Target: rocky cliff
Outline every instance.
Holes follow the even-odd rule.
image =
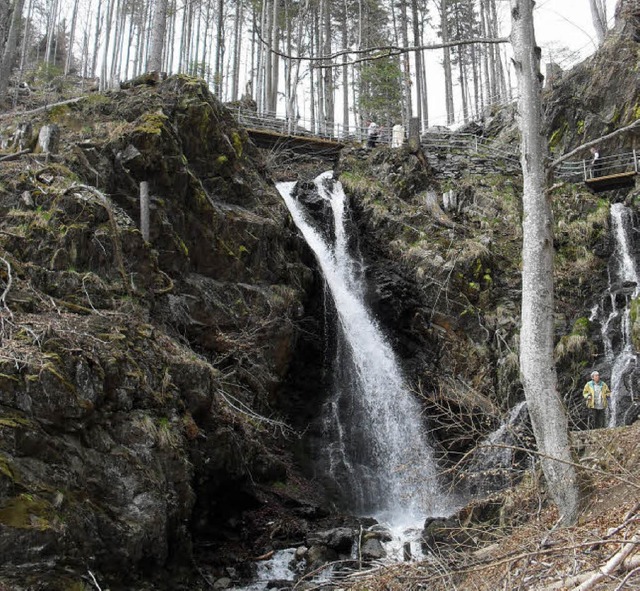
[[[267,174],[261,155],[202,82],[175,76],[156,85],[138,85],[122,91],[90,95],[40,111],[0,119],[3,146],[12,154],[35,146],[38,133],[45,124],[61,146],[0,162],[0,551],[0,587],[11,589],[82,589],[91,584],[89,570],[112,589],[205,588],[213,578],[232,573],[222,566],[306,539],[310,522],[324,517],[322,490],[301,475],[308,461],[304,433],[322,400],[325,333],[322,282]],[[336,170],[350,198],[370,288],[366,297],[390,340],[417,395],[423,397],[426,422],[443,462],[451,464],[499,424],[506,411],[523,397],[518,377],[521,195],[520,172],[494,155],[378,148],[369,151],[353,146],[344,150]],[[580,185],[561,182],[550,190],[556,221],[557,358],[562,391],[576,426],[584,427],[579,384],[604,347],[588,316],[606,284],[610,241],[609,202]],[[635,116],[637,42],[630,19],[591,61],[556,80],[546,95],[548,138],[558,152],[630,122]],[[140,183],[148,182],[151,199],[149,240],[140,233]],[[513,141],[513,128],[495,119],[484,130]],[[638,190],[608,196],[635,206]],[[621,80],[619,94],[603,90],[612,79]]]
[[[288,461],[273,443],[284,434],[296,437],[275,410],[277,388],[287,374],[304,325],[305,307],[314,293],[315,275],[308,265],[309,256],[295,233],[279,197],[261,172],[261,160],[247,136],[201,82],[176,76],[157,85],[98,95],[2,121],[6,144],[19,137],[23,146],[33,146],[39,129],[47,124],[59,134],[60,150],[0,164],[0,553],[3,562],[0,581],[13,589],[80,589],[89,569],[113,588],[133,588],[139,576],[163,578],[167,568],[188,567],[200,549],[207,549],[209,562],[222,559],[224,544],[253,544],[239,524],[245,510],[268,506],[268,492],[259,492],[261,483],[286,480]],[[139,229],[140,182],[148,181],[151,198],[149,241],[144,240]]]

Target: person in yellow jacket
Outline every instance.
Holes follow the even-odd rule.
[[[608,403],[608,399],[611,393],[606,383],[600,380],[600,376],[598,371],[591,372],[591,380],[584,387],[583,392],[583,396],[586,400],[587,409],[591,409],[591,413],[593,417],[595,428],[603,428],[605,425],[605,414]]]

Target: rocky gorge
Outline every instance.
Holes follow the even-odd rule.
[[[92,94],[39,111],[2,115],[0,127],[7,156],[36,145],[40,128],[52,125],[59,133],[59,148],[0,162],[0,589],[92,589],[92,576],[111,589],[197,589],[233,587],[251,577],[254,560],[282,548],[298,548],[306,572],[333,560],[348,560],[358,533],[369,527],[362,562],[379,559],[387,533],[338,509],[310,460],[314,421],[327,396],[328,299],[317,264],[272,182],[287,154],[264,156],[202,81],[179,76],[114,92]],[[422,412],[447,485],[468,493],[467,455],[522,399],[518,367],[521,176],[514,164],[491,154],[471,154],[451,148],[364,149],[355,145],[344,148],[333,172],[345,187],[367,287],[365,298],[399,359]],[[580,388],[594,365],[608,371],[602,332],[590,311],[606,289],[612,243],[608,202],[622,202],[637,216],[638,187],[600,196],[580,183],[556,182],[550,191],[556,223],[556,354],[562,392],[576,432],[586,428]],[[638,118],[638,80],[631,73],[639,58],[635,14],[618,14],[619,26],[590,61],[555,79],[545,93],[546,130],[552,150],[564,153],[585,140],[628,125]],[[476,131],[512,151],[516,138],[509,108],[492,114]],[[471,502],[455,523],[510,518],[504,501]],[[147,181],[151,198],[149,239],[140,233],[140,183]],[[430,523],[424,540],[432,548],[447,541],[447,523]],[[638,148],[638,131],[613,138],[606,149]],[[302,200],[310,182],[308,162],[298,189]],[[640,331],[634,306],[631,317],[635,350]],[[622,92],[605,92],[614,76]],[[530,445],[525,428],[518,444]]]

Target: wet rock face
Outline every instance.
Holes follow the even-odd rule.
[[[261,417],[271,417],[279,406],[280,384],[289,371],[311,300],[306,293],[314,281],[308,253],[294,232],[279,196],[261,177],[257,155],[248,138],[201,82],[177,76],[152,87],[139,87],[105,96],[92,95],[57,114],[61,154],[34,173],[19,163],[3,169],[0,190],[0,293],[10,284],[2,314],[0,370],[0,553],[3,563],[0,582],[26,586],[35,581],[51,589],[70,589],[90,567],[111,589],[134,588],[136,579],[172,566],[190,565],[200,545],[235,543],[251,546],[240,516],[265,502],[256,489],[262,483],[286,479],[289,467],[264,444],[272,435]],[[138,230],[138,187],[144,179],[151,185],[151,235],[146,243]],[[92,121],[97,140],[75,136],[78,121]]]

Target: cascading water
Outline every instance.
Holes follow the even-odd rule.
[[[629,411],[636,408],[634,385],[635,378],[634,373],[637,368],[637,356],[632,345],[630,313],[632,300],[639,296],[639,279],[635,261],[632,255],[630,234],[633,228],[631,210],[620,203],[611,205],[612,235],[615,241],[614,251],[609,264],[609,285],[600,308],[591,318],[601,316],[601,332],[605,350],[605,361],[611,368],[610,386],[612,393],[609,411],[609,427],[627,424]]]
[[[446,497],[439,489],[433,452],[426,440],[419,405],[408,390],[392,350],[364,303],[364,288],[355,271],[357,266],[349,252],[344,218],[345,196],[340,183],[333,181],[329,172],[315,179],[319,195],[330,203],[334,216],[334,240],[331,245],[309,221],[302,206],[292,195],[295,183],[279,183],[278,188],[296,224],[316,256],[337,313],[337,343],[334,364],[334,389],[323,409],[323,448],[318,461],[321,470],[332,479],[349,509],[361,515],[369,515],[393,524],[412,524],[428,515],[443,515],[449,509]]]

